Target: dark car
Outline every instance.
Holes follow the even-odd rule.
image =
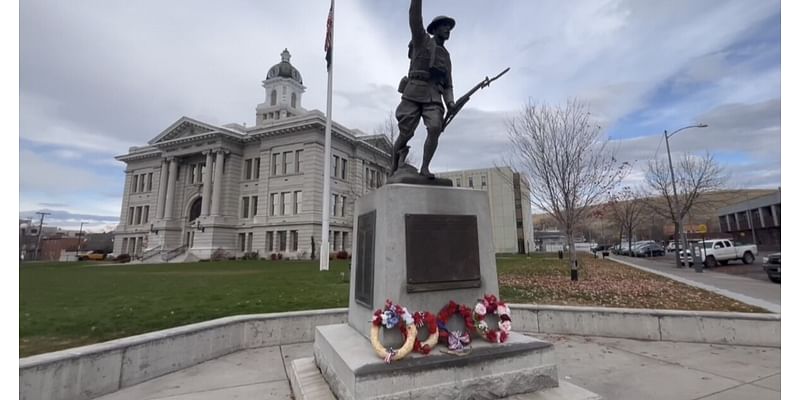
[[[767,274],[770,280],[775,283],[781,283],[781,276],[781,257],[780,253],[775,253],[769,255],[763,265],[763,269]]]
[[[660,245],[656,243],[649,243],[637,247],[633,249],[636,257],[652,257],[664,256],[665,252],[664,248]]]

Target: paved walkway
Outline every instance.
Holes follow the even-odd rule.
[[[717,293],[744,303],[763,308],[771,312],[781,313],[781,285],[734,275],[716,272],[707,269],[702,273],[698,273],[692,268],[676,268],[674,261],[668,261],[661,259],[654,259],[617,256],[610,256],[611,259],[624,264],[671,278],[680,282]]]
[[[770,348],[665,342],[656,342],[594,337],[530,334],[554,343],[558,361],[559,378],[601,395],[604,399],[629,400],[649,399],[654,400],[780,400],[780,349]],[[164,400],[291,399],[291,391],[288,381],[286,369],[294,359],[313,356],[312,342],[294,345],[266,347],[238,352],[142,383],[99,398],[103,400]],[[514,399],[525,399],[524,395]]]

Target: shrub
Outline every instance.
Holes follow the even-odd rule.
[[[270,255],[270,259],[273,260],[282,260],[283,258],[283,257],[282,253],[273,253]]]
[[[247,252],[243,255],[242,259],[245,260],[258,260],[259,257],[258,252]]]
[[[345,251],[343,250],[336,253],[336,258],[339,259],[347,259],[349,258],[349,254]]]
[[[225,250],[221,248],[217,248],[211,255],[210,257],[211,261],[221,261],[225,260],[227,255]]]

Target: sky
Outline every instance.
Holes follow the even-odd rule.
[[[778,188],[781,178],[781,92],[781,2],[767,0],[711,1],[604,0],[570,1],[509,1],[443,0],[423,3],[424,22],[438,15],[452,16],[457,22],[446,45],[451,55],[456,98],[485,77],[510,67],[509,73],[476,94],[443,135],[431,166],[434,172],[503,165],[509,153],[506,124],[527,102],[561,104],[572,98],[586,102],[621,159],[634,164],[626,183],[635,184],[642,179],[648,160],[666,156],[662,133],[703,122],[709,128],[685,130],[669,139],[673,155],[711,153],[726,168],[731,188]],[[78,2],[30,0],[19,3],[19,102],[20,216],[34,216],[36,210],[49,209],[48,224],[72,228],[89,219],[89,230],[110,229],[119,217],[125,166],[113,157],[126,153],[131,146],[142,146],[183,115],[214,124],[255,123],[255,106],[266,99],[261,81],[286,47],[307,88],[303,108],[326,110],[326,72],[323,48],[329,1],[149,1],[90,0]],[[370,134],[392,114],[401,98],[395,87],[408,68],[406,53],[409,37],[407,1],[339,0],[335,9],[333,120]],[[421,127],[409,145],[420,155],[425,136]]]

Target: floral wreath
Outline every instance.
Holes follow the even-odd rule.
[[[413,320],[416,327],[420,328],[426,326],[429,334],[427,339],[421,342],[418,338],[415,337],[413,351],[425,355],[429,353],[437,343],[439,339],[439,332],[436,317],[435,315],[427,311],[415,312],[413,315]],[[402,332],[405,338],[405,331]]]
[[[455,352],[463,352],[467,350],[466,346],[470,344],[471,340],[469,332],[475,330],[472,314],[472,310],[467,305],[460,305],[451,300],[446,306],[441,309],[437,317],[437,323],[439,335],[439,340],[448,344],[448,350]],[[446,328],[446,324],[452,316],[458,314],[464,319],[466,328],[464,332],[457,331],[451,332]]]
[[[492,295],[485,295],[483,299],[479,299],[473,310],[473,318],[475,322],[477,333],[486,340],[493,343],[503,343],[508,339],[511,328],[510,308],[503,302],[498,300],[496,296]],[[499,316],[499,329],[489,329],[485,319],[487,314],[494,314]]]
[[[387,299],[383,309],[379,309],[374,312],[372,319],[372,325],[370,335],[370,339],[374,350],[387,364],[394,360],[399,360],[406,356],[413,350],[417,332],[412,315],[406,308],[398,304],[393,304],[391,300]],[[396,351],[390,347],[388,351],[380,342],[379,334],[381,326],[387,329],[391,329],[396,326],[404,330],[403,334],[405,341],[402,347]]]

